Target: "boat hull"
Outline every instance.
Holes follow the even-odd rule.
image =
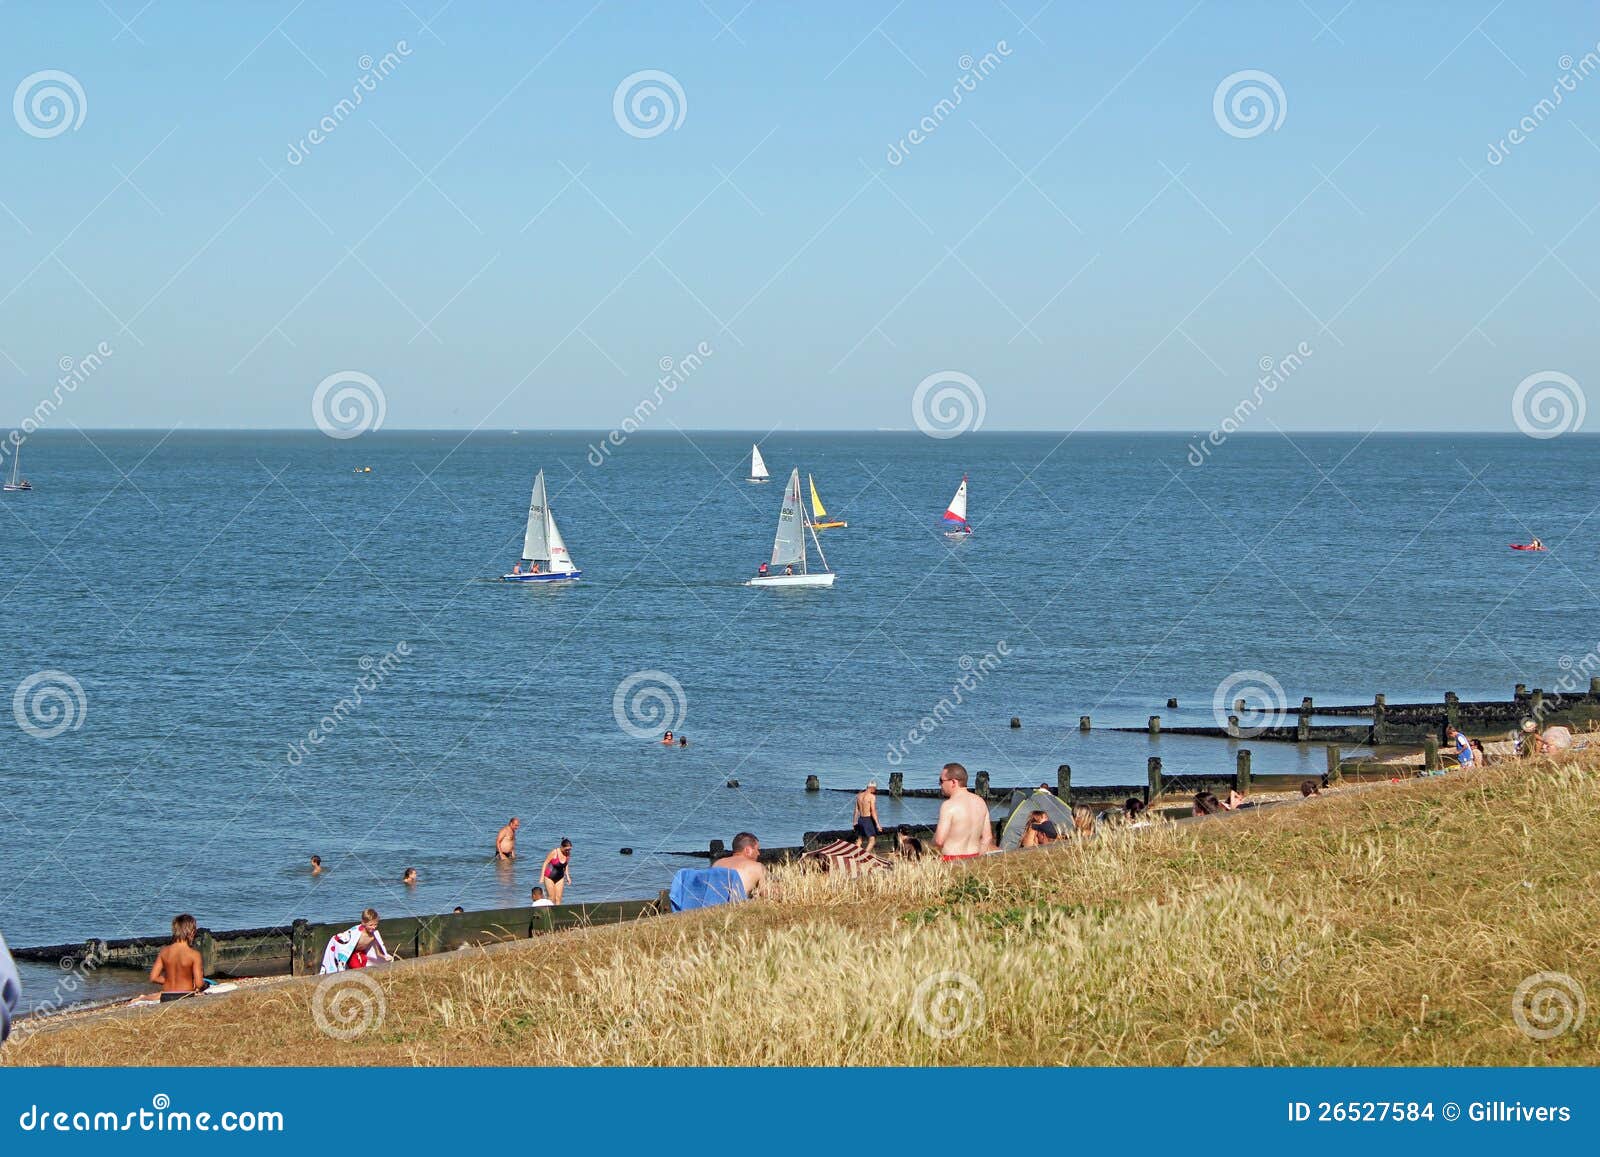
[[[6,482],[1,489],[5,492],[26,492],[32,489],[31,485],[25,484],[14,485]]]
[[[582,576],[582,570],[575,570],[570,572],[560,573],[545,572],[536,574],[528,573],[509,573],[501,575],[501,581],[507,582],[536,583],[555,583],[579,580]]]
[[[818,572],[807,574],[755,576],[748,580],[745,585],[759,587],[831,587],[836,577],[834,572]]]
[[[952,541],[964,541],[970,538],[972,532],[969,530],[964,531],[945,531],[943,536]]]
[[[756,478],[752,477],[746,479],[747,482],[753,484],[765,484],[770,482],[770,478]]]

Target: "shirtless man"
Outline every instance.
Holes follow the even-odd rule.
[[[181,914],[172,920],[172,942],[158,953],[149,978],[152,983],[163,985],[160,999],[163,1003],[195,995],[205,987],[201,954],[192,946],[197,933],[197,922],[191,914]]]
[[[759,840],[753,833],[741,832],[734,837],[731,854],[713,863],[714,868],[728,868],[737,872],[742,880],[747,898],[753,897],[764,883],[766,875],[765,867],[760,863]]]
[[[516,855],[516,834],[521,825],[518,817],[513,816],[506,825],[499,830],[496,839],[496,858],[505,861],[514,859]]]
[[[944,797],[934,838],[944,861],[974,858],[986,852],[995,850],[995,842],[987,804],[967,788],[968,772],[960,763],[948,763],[940,771],[940,788]]]
[[[871,851],[882,828],[877,811],[876,780],[871,780],[863,791],[859,792],[855,798],[853,818],[853,827],[857,834],[857,844],[863,851]]]

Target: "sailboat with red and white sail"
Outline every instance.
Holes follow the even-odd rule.
[[[954,541],[963,541],[972,534],[972,527],[967,521],[968,491],[968,479],[965,474],[943,517],[945,524],[952,524],[952,528],[945,531],[945,537]]]

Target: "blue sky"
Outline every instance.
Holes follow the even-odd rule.
[[[50,389],[62,360],[113,349],[54,420],[89,427],[310,427],[311,392],[328,374],[355,369],[381,384],[387,427],[612,428],[653,390],[661,360],[712,349],[661,418],[684,428],[911,428],[911,395],[929,373],[960,371],[983,389],[986,428],[1211,430],[1255,385],[1261,359],[1314,351],[1272,397],[1271,422],[1285,429],[1513,429],[1509,401],[1519,380],[1547,369],[1594,381],[1600,261],[1600,74],[1582,79],[1495,165],[1486,155],[1600,39],[1600,15],[1586,5],[1239,3],[1104,5],[965,3],[446,4],[438,0],[338,4],[15,1],[0,8],[7,93],[41,69],[68,72],[83,90],[83,123],[47,137],[0,117],[0,421],[19,421]],[[619,82],[646,68],[669,73],[684,93],[681,124],[652,137],[629,135],[612,115]],[[1212,112],[1218,84],[1241,69],[1268,72],[1283,92],[1282,123],[1253,137],[1227,133]],[[408,54],[296,165],[288,152],[357,85],[361,59],[398,51]],[[997,62],[898,164],[887,155],[986,52]]]

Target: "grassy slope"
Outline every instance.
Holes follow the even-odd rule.
[[[846,1064],[1508,1064],[1600,1062],[1600,1011],[1551,1041],[1534,1041],[1515,1028],[1510,1009],[1519,981],[1540,971],[1567,973],[1600,1001],[1600,776],[1593,768],[1518,767],[1361,791],[1225,820],[1125,834],[1081,846],[992,858],[973,866],[916,865],[858,884],[791,877],[780,901],[590,931],[408,965],[379,975],[383,1006],[380,1022],[352,1041],[329,1040],[311,1014],[319,983],[299,980],[220,1000],[57,1025],[13,1041],[0,1055],[9,1064],[690,1064],[723,1063]],[[348,988],[332,1002],[350,1012],[361,993]]]

